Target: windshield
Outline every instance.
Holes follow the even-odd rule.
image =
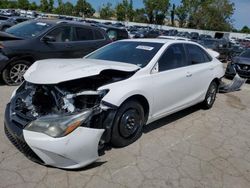
[[[240,57],[249,58],[250,58],[250,50],[247,50],[243,52],[240,56]]]
[[[46,23],[42,22],[23,22],[21,23],[16,25],[6,30],[7,33],[12,34],[18,37],[25,38],[27,39],[34,38],[40,34],[48,28],[50,27],[50,25]]]
[[[119,42],[113,43],[93,53],[86,57],[88,59],[95,59],[102,60],[115,61],[127,63],[136,65],[140,67],[145,67],[151,60],[159,50],[162,46],[163,44],[159,43],[145,42],[125,41],[121,41]]]

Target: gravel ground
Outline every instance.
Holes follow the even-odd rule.
[[[22,155],[9,141],[6,137],[3,130],[3,119],[5,106],[9,99],[14,87],[0,86],[0,122],[2,122],[0,129],[0,187],[23,187],[27,188],[32,187],[96,187],[100,188],[121,187],[162,187],[201,188],[205,187],[218,188],[222,187],[229,188],[250,188],[250,115],[250,84],[244,86],[241,91],[227,94],[219,94],[213,109],[206,111],[202,110],[197,107],[193,107],[160,120],[146,127],[143,136],[135,143],[125,148],[108,150],[101,156],[99,161],[86,168],[75,171],[67,171],[59,169],[45,167],[34,163]]]

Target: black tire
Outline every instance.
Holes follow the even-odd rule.
[[[206,94],[205,100],[202,103],[202,107],[205,109],[211,109],[215,101],[217,92],[218,92],[218,84],[215,81],[211,82],[211,83]]]
[[[26,60],[17,60],[12,62],[3,70],[2,75],[3,80],[7,85],[14,86],[20,85],[23,81],[23,76],[27,69],[30,67],[31,64],[32,63]]]
[[[139,102],[132,100],[130,100],[121,105],[118,110],[114,120],[113,127],[112,131],[111,144],[116,147],[124,147],[134,142],[142,135],[142,131],[143,125],[145,121],[144,116],[144,110],[142,106]]]

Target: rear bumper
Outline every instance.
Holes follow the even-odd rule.
[[[18,126],[18,124],[11,120],[10,104],[8,104],[5,113],[5,120],[4,122],[6,135],[16,148],[20,151],[27,157],[33,161],[42,164],[55,167],[67,169],[73,169],[80,168],[86,166],[90,164],[98,159],[98,145],[101,137],[105,129],[95,129],[83,127],[79,127],[67,136],[59,138],[53,138],[47,135],[40,133],[26,130]]]

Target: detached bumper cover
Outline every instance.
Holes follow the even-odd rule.
[[[47,165],[68,169],[73,169],[83,167],[97,160],[98,158],[98,145],[101,137],[104,131],[103,129],[93,129],[89,128],[79,127],[74,131],[70,134],[64,137],[60,138],[53,138],[41,133],[29,131],[24,130],[23,132],[25,140],[29,146],[45,163]]]
[[[64,137],[58,138],[53,138],[41,133],[39,133],[22,129],[18,124],[11,120],[10,105],[7,105],[5,116],[5,130],[7,136],[14,145],[23,153],[30,159],[34,161],[42,164],[56,167],[60,168],[71,169],[81,168],[90,164],[98,159],[98,145],[101,137],[105,129],[95,129],[83,127],[79,127],[70,134]]]

